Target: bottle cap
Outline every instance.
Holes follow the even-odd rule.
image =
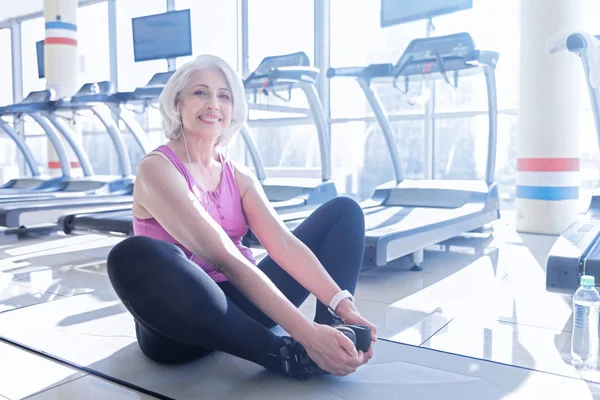
[[[581,278],[580,282],[582,286],[587,287],[593,287],[595,284],[595,280],[594,276],[590,275],[582,275]]]

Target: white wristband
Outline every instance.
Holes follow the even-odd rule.
[[[335,311],[340,302],[345,299],[348,298],[353,302],[354,302],[354,298],[352,294],[347,290],[343,290],[343,291],[338,292],[332,299],[328,307],[329,312],[336,317],[337,315]]]

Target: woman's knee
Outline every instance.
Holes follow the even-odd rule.
[[[332,209],[337,211],[342,217],[347,219],[350,221],[350,225],[359,229],[364,230],[364,214],[362,209],[356,201],[349,197],[340,196],[333,199],[328,202]]]
[[[142,267],[147,273],[153,264],[161,264],[174,257],[181,256],[185,257],[181,249],[169,243],[144,236],[133,236],[127,238],[116,245],[112,248],[108,255],[107,262],[107,272],[113,286],[121,284],[126,284],[132,280],[138,280]]]

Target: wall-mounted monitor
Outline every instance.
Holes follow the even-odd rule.
[[[472,8],[473,4],[473,0],[381,0],[381,10],[380,17],[381,26],[385,27],[423,19],[427,19],[442,15]]]
[[[43,40],[36,42],[37,67],[38,71],[38,77],[41,79],[45,77],[44,60],[44,40]]]
[[[134,51],[134,61],[138,62],[152,60],[173,58],[192,55],[192,49],[190,10],[173,11],[165,13],[134,18],[132,20],[132,27]]]

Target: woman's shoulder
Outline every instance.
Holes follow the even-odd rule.
[[[233,174],[239,190],[241,195],[249,187],[254,185],[257,181],[256,177],[253,171],[247,166],[240,162],[229,159],[226,159],[226,162],[230,167]]]
[[[175,174],[179,175],[177,168],[166,154],[158,150],[154,150],[145,155],[139,163],[136,179],[136,182],[140,181],[144,181],[148,179],[152,180],[164,176],[169,177]]]

